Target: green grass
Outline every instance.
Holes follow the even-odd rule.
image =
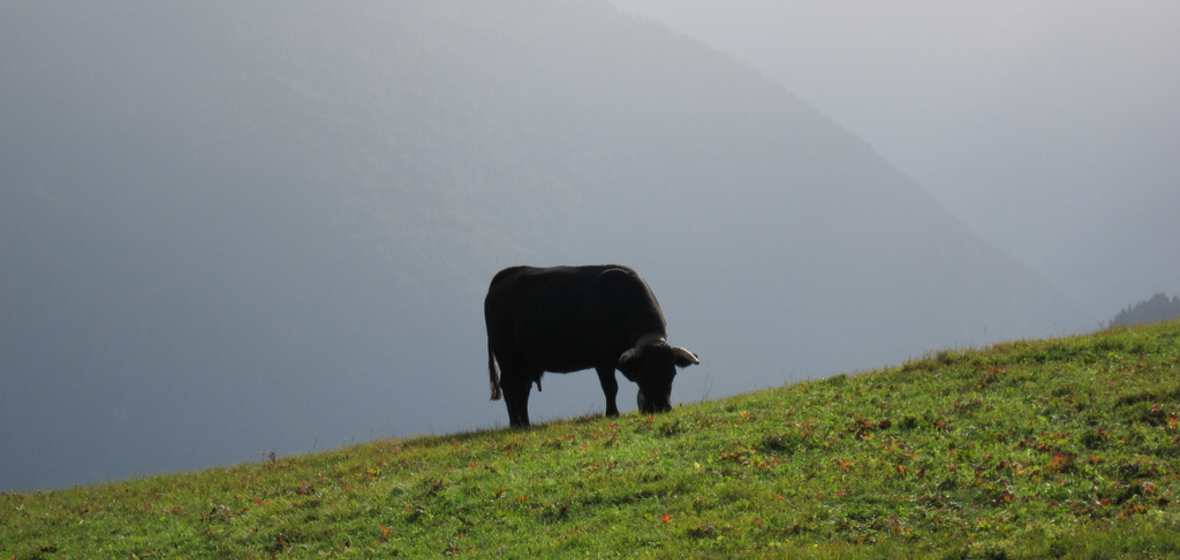
[[[668,414],[562,420],[523,431],[500,430],[374,442],[334,451],[196,473],[153,477],[45,493],[0,495],[0,558],[63,558],[479,557],[836,558],[1101,558],[1180,557],[1180,322],[1054,340],[1007,343],[981,350],[947,350],[889,369],[792,385],[707,403],[683,405]]]

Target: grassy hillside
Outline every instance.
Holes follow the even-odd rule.
[[[581,557],[907,557],[921,555],[950,558],[1174,556],[1180,552],[1180,321],[1059,340],[1006,343],[982,350],[944,351],[894,368],[783,387],[713,402],[681,405],[668,415],[573,419],[521,431],[499,430],[369,443],[335,451],[188,474],[161,476],[46,493],[0,495],[0,558],[213,558],[426,556]]]

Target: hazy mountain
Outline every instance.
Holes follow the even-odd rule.
[[[309,2],[203,3],[7,3],[0,12],[0,200],[0,489],[42,487],[260,458],[263,448],[288,453],[386,435],[506,425],[504,404],[488,400],[482,298],[492,274],[506,265],[621,262],[643,272],[664,306],[673,342],[697,351],[704,363],[681,374],[673,398],[694,400],[899,361],[929,349],[1074,330],[1087,326],[1075,308],[1028,271],[979,240],[921,189],[853,136],[759,73],[659,25],[617,13],[605,0],[485,2],[425,0],[324,5]],[[532,403],[534,419],[602,411],[602,397],[593,373],[550,378]]]
[[[623,11],[646,15],[759,69],[871,144],[881,155],[919,183],[983,239],[1028,265],[1095,317],[1104,319],[1145,294],[1180,291],[1180,258],[1168,258],[1180,238],[1180,157],[1180,3],[1143,0],[1080,2],[1072,0],[994,0],[986,2],[943,2],[936,0],[898,0],[868,3],[856,0],[612,0]]]

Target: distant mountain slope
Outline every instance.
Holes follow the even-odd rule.
[[[796,0],[771,1],[611,0],[624,11],[646,15],[758,68],[870,143],[883,156],[921,184],[984,239],[1028,265],[1097,318],[1105,320],[1128,303],[1162,289],[1180,290],[1180,259],[1166,258],[1180,237],[1180,222],[1169,209],[1180,208],[1180,159],[1174,156],[1180,141],[1180,91],[1180,2],[1136,1],[1116,4],[1028,0],[1006,0],[968,4],[903,0],[885,3]]]
[[[252,458],[263,448],[291,452],[384,434],[455,430],[506,422],[502,403],[488,403],[481,303],[488,279],[510,264],[622,262],[644,273],[666,309],[671,337],[701,353],[703,366],[681,378],[673,398],[691,400],[902,360],[928,349],[1079,329],[1087,326],[1075,308],[1015,262],[980,242],[922,190],[857,139],[757,72],[653,23],[617,14],[606,1],[422,2],[323,5],[311,3],[5,5],[0,43],[0,256],[0,362],[8,388],[0,396],[0,488],[25,488]],[[548,383],[534,399],[535,415],[579,414],[603,408],[593,374],[578,374]]]

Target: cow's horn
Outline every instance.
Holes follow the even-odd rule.
[[[619,359],[619,363],[622,364],[627,362],[636,357],[640,354],[641,347],[637,346],[626,351],[621,355]]]
[[[694,364],[699,364],[700,362],[699,358],[693,353],[682,347],[673,347],[672,350],[677,363],[683,363],[687,365]]]

